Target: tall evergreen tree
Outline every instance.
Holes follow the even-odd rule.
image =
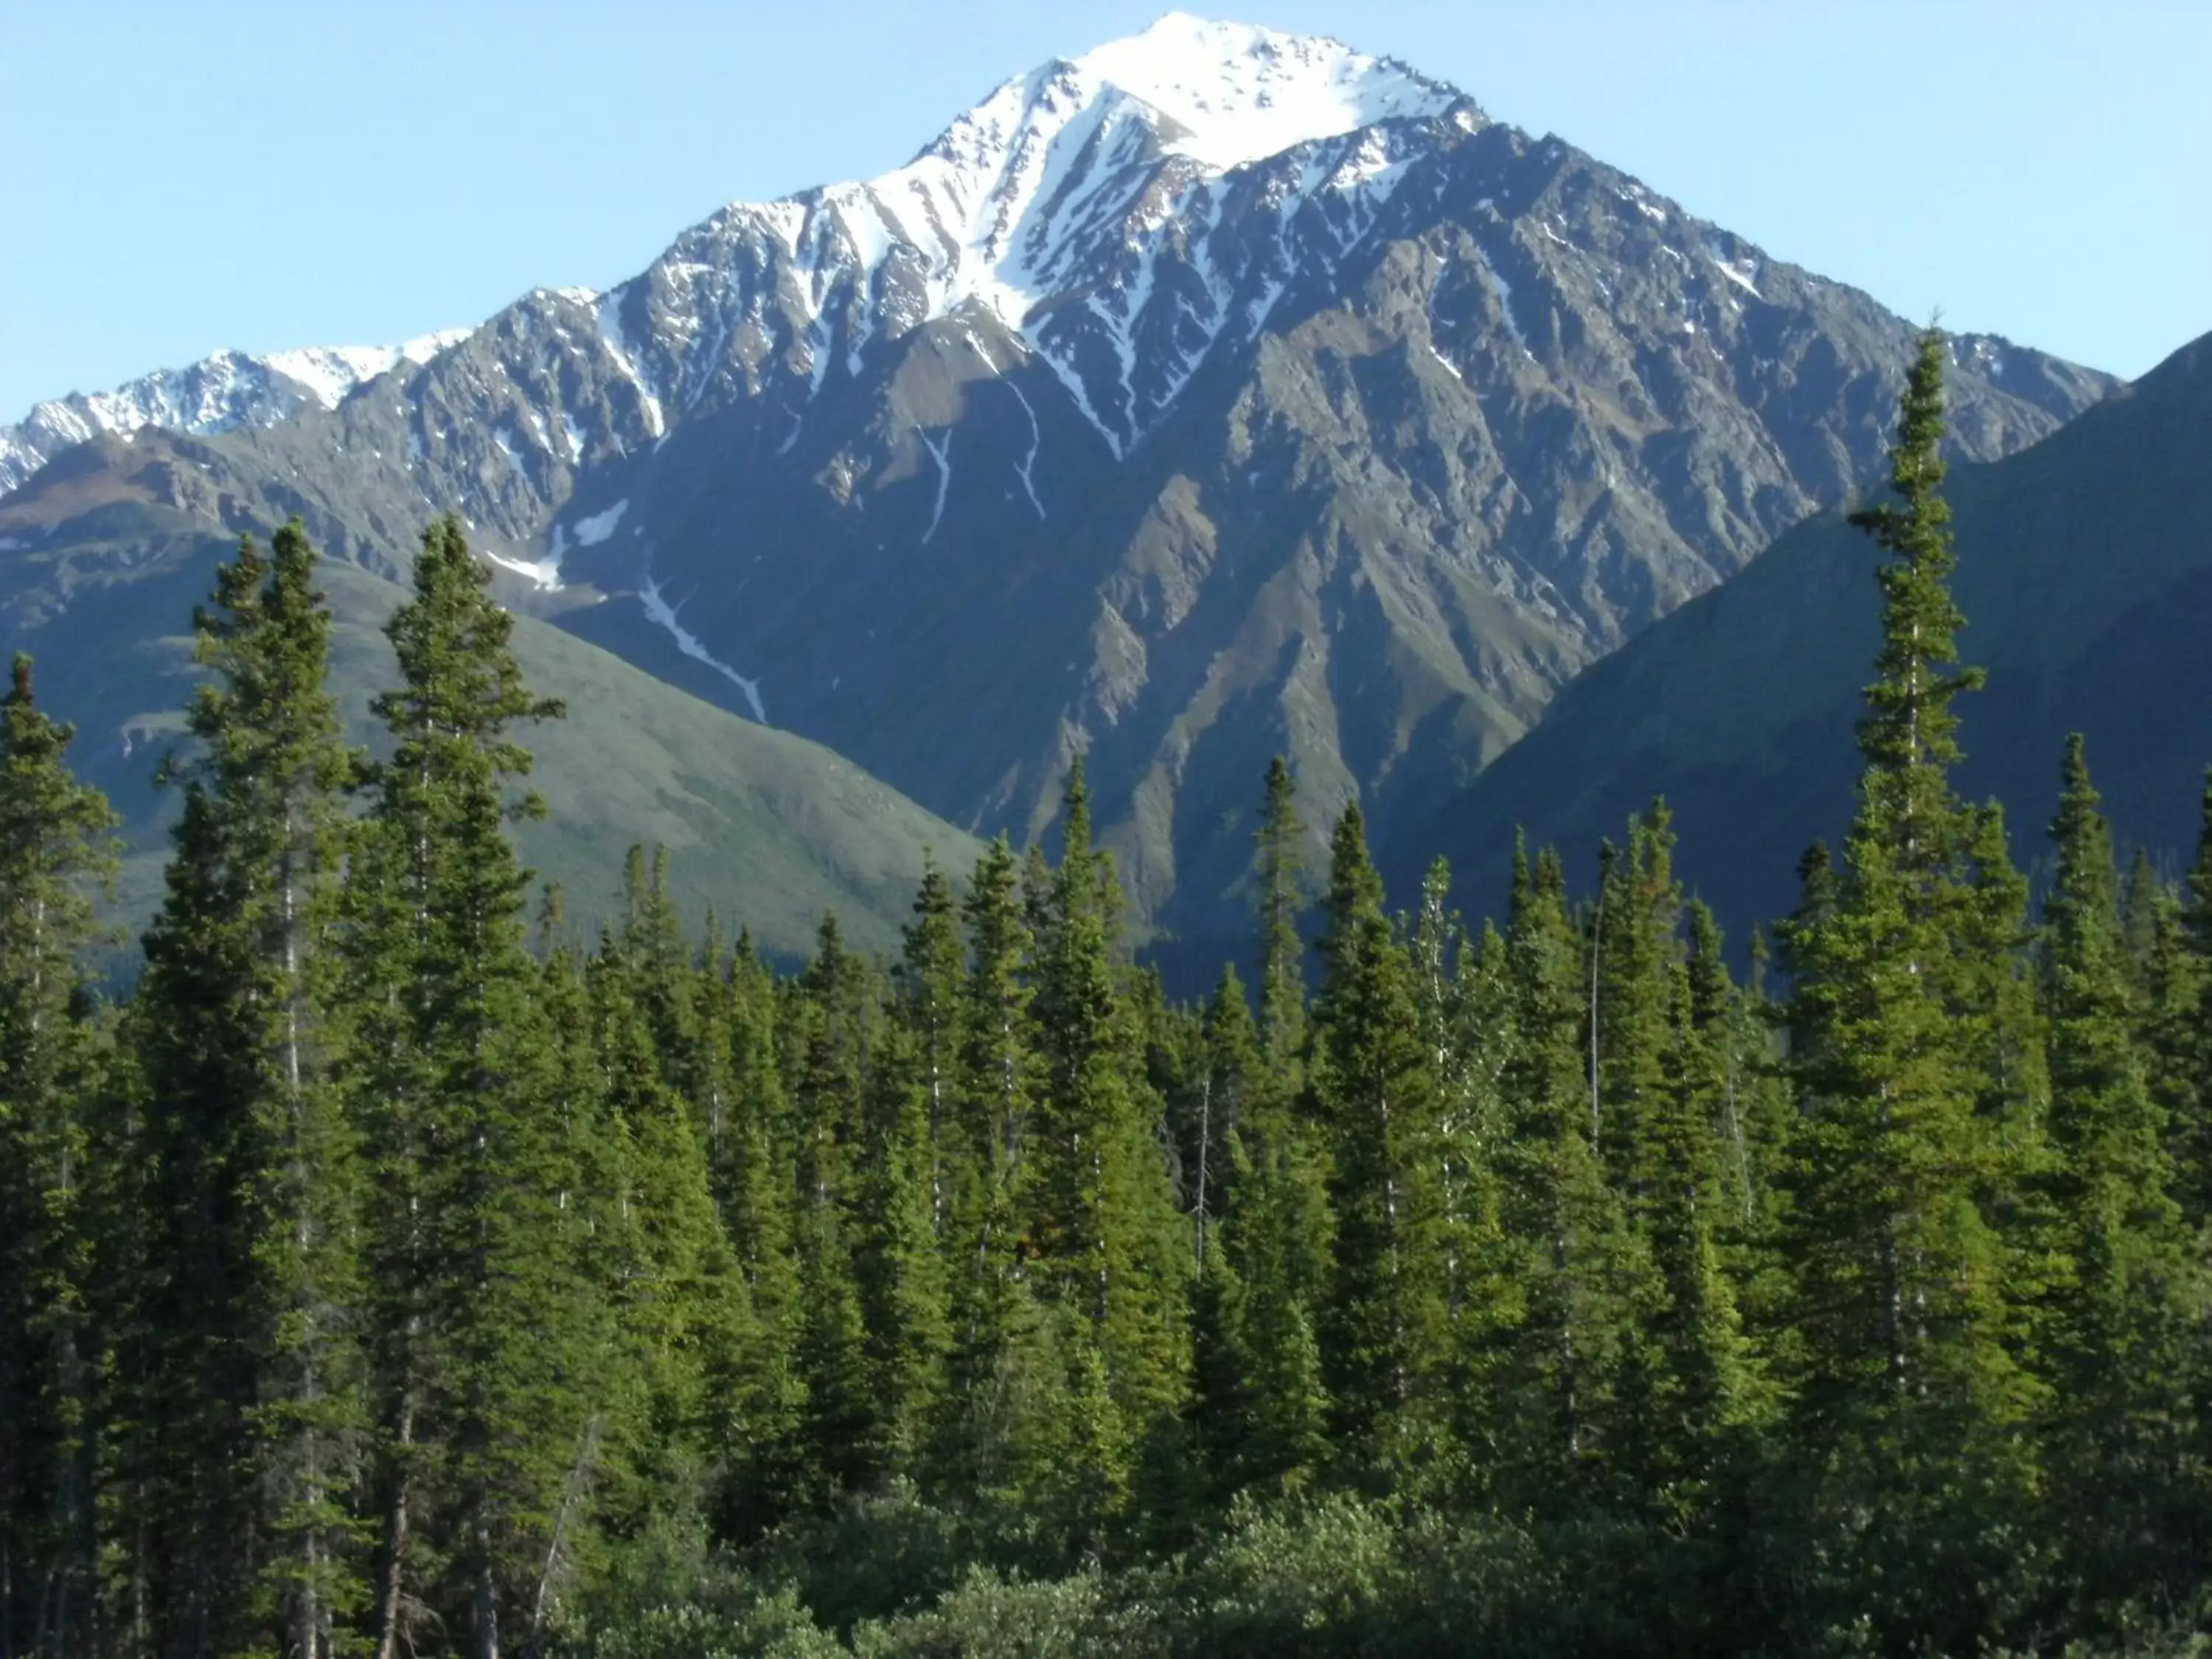
[[[1242,983],[1231,965],[1224,969],[1194,1033],[1188,1031],[1177,1140],[1194,1265],[1191,1310],[1193,1397],[1189,1414],[1194,1448],[1210,1496],[1234,1491],[1244,1472],[1252,1400],[1252,1360],[1245,1341],[1243,1289],[1224,1241],[1238,1174],[1234,1125],[1256,1060],[1252,1019]]]
[[[801,1496],[805,1476],[800,1437],[806,1392],[798,1356],[803,1305],[797,1250],[792,1113],[778,1055],[779,998],[773,978],[746,937],[740,937],[717,998],[730,1030],[732,1094],[726,1128],[709,1137],[709,1168],[717,1201],[748,1297],[754,1340],[741,1352],[731,1404],[743,1436],[716,1506],[717,1528],[725,1535],[747,1539],[781,1519]]]
[[[427,531],[414,569],[414,595],[386,628],[398,659],[399,684],[371,705],[392,738],[350,883],[353,994],[363,1027],[349,1084],[360,1109],[379,1193],[368,1228],[378,1291],[381,1552],[374,1626],[379,1659],[393,1659],[421,1611],[434,1613],[479,1659],[529,1642],[546,1608],[543,1576],[597,1392],[588,1339],[595,1322],[593,1283],[562,1214],[580,1177],[560,1109],[560,1063],[524,942],[523,907],[530,877],[519,865],[507,824],[514,812],[536,810],[534,797],[510,798],[531,757],[509,733],[515,723],[558,716],[559,703],[532,696],[509,646],[513,621],[491,599],[488,570],[472,557],[458,520],[448,515]]]
[[[2051,1030],[2052,1197],[2066,1268],[2051,1301],[2048,1339],[2057,1418],[2051,1486],[2091,1596],[2113,1601],[2160,1587],[2180,1594],[2203,1535],[2193,1486],[2201,1484],[2190,1379],[2199,1358],[2190,1339],[2203,1310],[2203,1287],[2175,1199],[2162,1114],[2153,1097],[2135,1024],[2110,831],[2091,783],[2081,737],[2068,740],[2060,805],[2051,830],[2057,866],[2045,909],[2045,999]]]
[[[1702,1522],[1721,1482],[1742,1466],[1746,1434],[1770,1402],[1759,1359],[1747,1337],[1724,1255],[1731,1182],[1723,1133],[1729,1085],[1731,992],[1717,925],[1705,906],[1691,906],[1688,957],[1670,969],[1670,1036],[1662,1092],[1644,1124],[1636,1197],[1659,1282],[1648,1345],[1648,1382],[1631,1460],[1669,1528]]]
[[[1333,837],[1322,984],[1316,1005],[1311,1089],[1316,1115],[1328,1129],[1332,1164],[1330,1194],[1336,1226],[1334,1269],[1321,1325],[1323,1359],[1346,1456],[1357,1466],[1409,1455],[1421,1443],[1423,1417],[1433,1405],[1447,1323],[1437,1078],[1421,1039],[1410,966],[1383,908],[1381,882],[1368,856],[1362,818],[1356,805],[1347,807]]]
[[[0,1652],[76,1659],[112,1644],[99,1624],[96,1481],[100,1340],[92,1322],[98,1216],[88,1208],[90,1108],[100,1063],[98,1036],[88,1015],[79,958],[99,939],[91,900],[117,863],[108,834],[115,820],[103,795],[74,778],[67,761],[75,731],[49,718],[34,698],[31,659],[18,654],[0,711]]]
[[[936,1151],[931,1131],[931,1088],[926,1053],[909,1028],[895,1036],[882,1105],[874,1116],[860,1181],[860,1222],[855,1262],[873,1420],[870,1461],[874,1478],[912,1478],[924,1471],[932,1428],[941,1414],[951,1334],[947,1273],[935,1219]]]
[[[346,835],[343,795],[356,773],[326,684],[331,617],[313,582],[315,556],[297,520],[278,532],[266,556],[248,538],[219,573],[212,604],[197,612],[198,659],[214,677],[197,692],[187,720],[199,753],[180,769],[185,794],[162,908],[146,939],[146,969],[132,1017],[164,1218],[176,1231],[159,1246],[174,1277],[155,1291],[167,1332],[151,1404],[171,1462],[160,1511],[167,1534],[164,1645],[175,1653],[222,1653],[258,1644],[313,1659],[332,1653],[363,1592],[361,1554],[346,1503],[359,1468],[364,1427],[355,1235],[361,1195],[354,1131],[331,1079],[343,1041],[334,933]]]
[[[1255,1031],[1244,988],[1233,965],[1225,966],[1199,1024],[1182,1141],[1194,1267],[1200,1273],[1219,1251],[1217,1235],[1237,1206],[1238,1166],[1231,1149],[1237,1143],[1253,1077],[1260,1064]]]
[[[963,1166],[973,1161],[976,1149],[962,1142],[958,1116],[964,955],[957,900],[945,873],[926,851],[923,880],[912,908],[915,920],[903,930],[903,951],[899,970],[901,1023],[908,1034],[915,1085],[922,1096],[930,1231],[941,1247],[950,1228],[953,1188]]]
[[[1518,1285],[1519,1321],[1501,1340],[1497,1422],[1486,1455],[1495,1489],[1508,1504],[1542,1512],[1616,1501],[1621,1473],[1615,1454],[1623,1430],[1622,1382],[1632,1374],[1652,1282],[1647,1255],[1605,1176],[1589,1109],[1588,940],[1571,914],[1560,860],[1548,849],[1533,860],[1516,848],[1504,961],[1511,988],[1514,1036],[1502,1073],[1511,1131],[1499,1154],[1505,1191],[1503,1222]]]
[[[1305,1002],[1304,944],[1298,927],[1304,901],[1301,884],[1304,831],[1296,809],[1294,783],[1286,762],[1279,756],[1272,759],[1266,775],[1262,813],[1255,836],[1256,858],[1255,871],[1259,940],[1259,1042],[1262,1060],[1274,1075],[1279,1092],[1287,1093],[1297,1086],[1294,1068],[1304,1047]]]
[[[1039,1328],[1019,1235],[1019,1213],[1028,1176],[1032,1106],[1042,1081],[1027,969],[1033,943],[1023,900],[1020,867],[1002,836],[978,858],[963,908],[968,965],[957,1026],[960,1040],[945,1249],[952,1336],[949,1386],[935,1439],[940,1482],[949,1488],[1002,1492],[1018,1483],[1037,1366],[1033,1363]]]
[[[1083,1395],[1093,1384],[1091,1348],[1122,1421],[1118,1430],[1103,1423],[1069,1449],[1073,1455],[1137,1447],[1182,1403],[1186,1362],[1184,1297],[1192,1261],[1176,1212],[1159,1138],[1162,1112],[1146,1080],[1139,1033],[1123,970],[1115,957],[1121,895],[1110,859],[1091,848],[1087,787],[1080,759],[1072,769],[1064,803],[1064,851],[1040,915],[1036,1007],[1047,1087],[1038,1106],[1034,1176],[1025,1193],[1025,1234],[1036,1256],[1044,1294],[1092,1332],[1071,1360],[1070,1385]],[[1081,1487],[1118,1506],[1134,1469],[1097,1469]]]
[[[2154,1033],[2159,1078],[2164,1088],[2185,1213],[2191,1224],[2201,1229],[2212,1224],[2212,770],[2208,770],[2202,801],[2201,827],[2195,858],[2183,881],[2174,947],[2163,960],[2160,1017]]]
[[[1522,1289],[1505,1225],[1504,1147],[1511,1129],[1503,1079],[1513,1050],[1513,999],[1504,938],[1488,925],[1474,940],[1448,907],[1449,871],[1440,859],[1429,872],[1409,945],[1422,1042],[1437,1083],[1438,1103],[1436,1152],[1447,1330],[1442,1389],[1451,1401],[1449,1431],[1457,1480],[1482,1480],[1495,1455],[1497,1364],[1502,1346],[1522,1316]]]
[[[537,1594],[542,1601],[559,1588],[553,1577],[592,1519],[588,1495],[603,1464],[617,1463],[626,1484],[616,1518],[633,1531],[661,1519],[697,1523],[700,1498],[724,1479],[743,1437],[743,1394],[735,1387],[744,1349],[757,1339],[736,1257],[714,1206],[705,1143],[687,1103],[662,1073],[653,1034],[653,999],[678,971],[626,950],[603,952],[592,974],[592,1030],[599,1067],[608,1187],[586,1236],[578,1237],[562,1205],[563,1246],[586,1255],[607,1305],[600,1319],[580,1331],[599,1350],[581,1361],[597,1372],[595,1391],[580,1427],[569,1475],[555,1512]],[[532,1607],[532,1623],[543,1623],[544,1609]]]
[[[854,1261],[871,1050],[875,1045],[866,965],[846,948],[835,916],[826,916],[818,931],[817,951],[787,1000],[782,1027],[788,1041],[796,1188],[793,1212],[799,1283],[798,1353],[807,1393],[802,1451],[811,1495],[818,1501],[870,1484],[878,1401],[867,1372],[866,1333]]]
[[[894,1019],[875,1080],[860,1178],[858,1251],[855,1261],[874,1417],[872,1462],[877,1477],[912,1478],[929,1473],[936,1427],[942,1421],[952,1329],[947,1243],[951,1226],[953,1183],[969,1169],[956,1115],[963,957],[956,896],[942,870],[927,856],[896,975]]]
[[[1594,1097],[1594,1133],[1613,1181],[1639,1214],[1648,1211],[1662,1180],[1655,1165],[1674,1152],[1656,1149],[1657,1121],[1671,1109],[1670,1051],[1674,1048],[1674,1014],[1681,951],[1682,896],[1673,873],[1671,817],[1662,800],[1631,823],[1626,850],[1610,862],[1592,916],[1593,1000],[1590,1038],[1599,1091]]]
[[[1790,933],[1798,1030],[1816,1035],[1795,1063],[1807,1115],[1796,1151],[1792,1196],[1802,1437],[1823,1449],[1808,1485],[1816,1531],[1838,1530],[1835,1559],[1884,1576],[1894,1587],[1877,1626],[1953,1639],[2003,1607],[2014,1582],[2007,1528],[2033,1482],[2020,1432],[2032,1392],[2012,1350],[2006,1244],[1984,1206],[2006,1183],[2006,1154],[1973,1064],[1985,1004],[1974,984],[2006,970],[1992,961],[1972,866],[1989,857],[1984,821],[1954,796],[1949,774],[1960,757],[1954,698],[1980,678],[1955,666],[1960,615],[1948,589],[1954,558],[1942,486],[1944,342],[1931,329],[1911,372],[1891,463],[1895,502],[1853,515],[1882,547],[1883,641],[1859,738],[1867,765],[1835,900],[1826,914]]]
[[[1252,1035],[1253,1055],[1224,1164],[1236,1194],[1234,1218],[1221,1239],[1221,1274],[1198,1291],[1200,1313],[1226,1320],[1233,1358],[1214,1347],[1204,1358],[1218,1392],[1231,1365],[1240,1380],[1248,1418],[1235,1433],[1237,1482],[1299,1485],[1321,1469],[1327,1454],[1327,1395],[1322,1371],[1317,1317],[1328,1286],[1333,1224],[1328,1204],[1326,1140],[1303,1095],[1307,1025],[1302,879],[1304,830],[1297,815],[1291,774],[1279,757],[1269,766],[1256,846],[1255,904],[1258,951],[1260,1018]]]

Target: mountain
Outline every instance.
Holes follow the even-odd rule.
[[[1357,791],[1438,801],[1528,730],[1560,686],[1662,616],[1733,574],[1778,532],[1876,476],[1915,329],[1862,294],[1789,265],[1564,143],[1495,123],[1457,88],[1334,42],[1173,15],[1138,35],[1006,81],[896,171],[715,213],[617,289],[535,290],[431,358],[205,436],[174,486],[187,511],[228,526],[303,514],[319,544],[379,575],[398,577],[425,515],[455,504],[501,565],[510,602],[735,713],[819,740],[967,829],[1042,834],[1072,755],[1087,750],[1103,830],[1156,935],[1238,929],[1253,803],[1267,756],[1290,753],[1316,826]],[[2109,378],[1990,337],[1955,339],[1958,453],[1993,459],[2043,438],[2112,388]]]
[[[425,335],[393,347],[324,347],[261,356],[226,350],[181,369],[161,369],[102,394],[77,394],[40,403],[21,422],[0,428],[0,495],[16,488],[56,455],[103,432],[127,435],[150,426],[195,435],[208,435],[246,426],[271,426],[312,402],[331,410],[360,385],[404,365],[423,365],[470,332],[460,328]]]
[[[981,851],[971,839],[817,744],[729,714],[541,620],[519,617],[514,647],[534,689],[565,698],[567,718],[526,729],[548,817],[517,827],[526,860],[567,890],[570,916],[587,930],[617,903],[627,848],[649,842],[669,849],[672,889],[695,918],[712,905],[731,927],[748,925],[764,950],[788,959],[808,952],[821,913],[834,909],[862,946],[894,951],[928,850],[958,872]],[[158,757],[179,738],[193,671],[189,618],[235,542],[215,530],[192,487],[210,477],[204,441],[147,429],[129,443],[111,435],[77,447],[0,505],[0,638],[37,656],[41,702],[82,732],[73,758],[81,773],[106,790],[123,817],[126,858],[118,894],[121,921],[135,931],[156,904],[173,799],[153,787]],[[359,566],[331,561],[321,574],[337,618],[332,679],[356,741],[374,740],[367,703],[398,672],[380,629],[405,590]]]
[[[2065,733],[2084,731],[2092,769],[2124,845],[2143,845],[2172,870],[2186,864],[2198,830],[2200,787],[2212,752],[2212,336],[2206,336],[2043,443],[2003,461],[1954,468],[1944,490],[1954,510],[1962,660],[1988,671],[1987,690],[1961,698],[1964,792],[2006,804],[2016,859],[2043,859]],[[1431,852],[1450,857],[1471,910],[1502,906],[1510,839],[1520,824],[1535,844],[1558,844],[1586,877],[1600,836],[1620,837],[1626,816],[1664,794],[1681,838],[1677,867],[1741,930],[1786,913],[1795,902],[1796,857],[1817,836],[1837,839],[1850,821],[1859,763],[1853,732],[1878,642],[1877,551],[1832,514],[1792,530],[1729,583],[1659,623],[1563,691],[1530,735],[1440,810],[1385,811],[1389,873],[1409,893]]]

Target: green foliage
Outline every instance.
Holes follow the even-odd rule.
[[[332,620],[314,584],[315,555],[297,520],[278,532],[267,556],[246,538],[196,617],[198,660],[212,671],[187,715],[197,752],[173,771],[185,793],[163,906],[145,942],[147,970],[131,1016],[157,1207],[144,1295],[159,1287],[140,1409],[156,1449],[149,1498],[160,1515],[143,1571],[171,1586],[167,1640],[192,1649],[286,1648],[308,1656],[331,1653],[366,1598],[362,1529],[345,1501],[361,1468],[366,1426],[356,1237],[362,1197],[356,1132],[332,1073],[347,1042],[335,929],[349,833],[343,797],[357,770],[325,687]]]
[[[1997,814],[1959,799],[1952,553],[1941,485],[1942,358],[1931,337],[1910,383],[1893,462],[1896,501],[1859,517],[1883,548],[1887,633],[1861,735],[1865,775],[1842,855],[1808,854],[1799,908],[1777,929],[1787,994],[1734,982],[1714,917],[1682,891],[1666,804],[1635,817],[1579,897],[1557,852],[1518,850],[1504,927],[1464,925],[1439,863],[1410,916],[1390,914],[1355,805],[1334,825],[1310,1007],[1291,774],[1270,768],[1258,843],[1256,1009],[1233,969],[1188,1007],[1127,955],[1121,885],[1072,767],[1058,859],[993,843],[961,891],[928,861],[895,964],[867,954],[827,915],[799,973],[685,925],[665,853],[632,852],[611,921],[586,948],[549,890],[531,948],[515,830],[536,809],[518,727],[550,719],[456,521],[433,525],[398,614],[380,763],[364,770],[339,738],[312,553],[296,526],[226,567],[199,627],[205,666],[164,902],[136,995],[111,1021],[82,992],[107,819],[19,668],[0,739],[0,1655],[1151,1655],[2190,1650],[2212,1536],[2205,1243],[2212,837],[2181,890],[2141,860],[2123,886],[2081,744],[2068,752],[2039,928]]]
[[[415,571],[416,598],[389,624],[401,682],[374,704],[392,738],[349,880],[354,988],[365,1027],[350,1079],[380,1194],[368,1235],[381,1310],[377,1372],[383,1574],[373,1620],[380,1648],[411,1640],[424,1624],[443,1626],[484,1659],[544,1624],[606,1425],[609,1355],[594,1340],[600,1305],[586,1262],[592,1236],[574,1218],[592,1170],[580,1165],[577,1139],[556,1110],[562,1069],[522,925],[528,876],[516,860],[507,826],[535,802],[510,799],[510,784],[531,767],[510,726],[559,714],[559,705],[531,696],[508,647],[512,620],[490,600],[488,572],[471,556],[457,520],[447,517],[427,532]]]
[[[78,959],[98,942],[89,888],[113,871],[108,803],[71,775],[67,757],[75,733],[37,707],[30,659],[18,654],[0,711],[0,1554],[11,1566],[0,1594],[0,1649],[76,1656],[97,1643],[96,1416],[99,1345],[92,1325],[100,1256],[92,1107],[106,1055],[82,992]]]
[[[1891,462],[1899,503],[1855,516],[1883,548],[1884,642],[1860,736],[1867,768],[1842,869],[1789,934],[1796,1006],[1790,1023],[1808,1038],[1794,1066],[1803,1115],[1791,1153],[1789,1254],[1795,1263],[1796,1434],[1827,1449],[1805,1473],[1802,1524],[1832,1543],[1844,1575],[1814,1591],[1842,1598],[1859,1572],[1878,1572],[1896,1587],[1876,1626],[1928,1631],[1943,1643],[2016,1610],[2025,1564],[2018,1517],[2036,1487],[2035,1456],[2024,1432],[2036,1393],[2014,1341],[2021,1320],[2023,1240],[2012,1227],[2011,1183],[2023,1159],[2015,1114],[1989,1101],[2007,1092],[1986,1063],[2005,1047],[2004,951],[2026,929],[2010,916],[2020,894],[1991,819],[1958,800],[1949,775],[1960,755],[1952,700],[1978,678],[1956,671],[1948,512],[1940,495],[1943,349],[1931,331],[1911,378]]]
[[[1324,1375],[1331,1391],[1340,1455],[1351,1466],[1378,1470],[1415,1455],[1440,1401],[1437,1368],[1448,1315],[1437,1079],[1417,1022],[1412,966],[1383,910],[1382,884],[1369,860],[1358,809],[1351,806],[1340,820],[1334,839],[1322,957],[1326,969],[1314,1016],[1310,1108],[1328,1136],[1334,1229],[1334,1268],[1318,1321]]]
[[[2051,1137],[2056,1155],[2047,1178],[2059,1266],[2045,1306],[2052,1486],[2065,1496],[2057,1527],[2084,1576],[2080,1593],[2093,1603],[2112,1604],[2130,1595],[2185,1596],[2203,1534],[2196,1501],[2207,1477],[2190,1377],[2200,1374],[2204,1290],[2202,1266],[2185,1230],[2165,1130],[2136,1025],[2111,841],[2078,734],[2069,741],[2059,810],[2051,829],[2057,868],[2045,908],[2044,1002],[2050,1029]]]

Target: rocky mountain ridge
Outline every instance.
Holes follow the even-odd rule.
[[[263,356],[223,350],[185,368],[155,371],[104,393],[76,393],[37,404],[21,422],[0,428],[0,495],[15,489],[58,453],[103,433],[127,436],[150,426],[193,435],[211,435],[245,426],[270,426],[283,421],[311,401],[331,410],[361,385],[405,365],[422,365],[469,335],[469,329],[451,329],[418,337],[394,346],[307,348]]]

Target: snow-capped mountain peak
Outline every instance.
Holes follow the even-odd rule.
[[[1073,60],[1069,67],[1085,82],[1121,89],[1170,118],[1179,130],[1165,147],[1218,172],[1260,160],[1310,140],[1345,134],[1388,118],[1440,114],[1459,94],[1395,63],[1365,56],[1330,38],[1289,35],[1268,28],[1170,13],[1139,33],[1103,45]]]
[[[112,390],[40,402],[16,427],[0,427],[0,495],[7,493],[62,450],[105,432],[126,435],[151,425],[202,436],[246,426],[269,426],[285,418],[309,400],[332,410],[359,385],[405,364],[423,365],[472,333],[471,329],[452,329],[420,336],[393,346],[313,347],[261,356],[225,349],[184,368],[157,370]]]
[[[1481,124],[1474,106],[1454,88],[1334,41],[1170,13],[1144,32],[1012,78],[962,114],[903,167],[765,204],[736,203],[682,238],[650,271],[607,298],[602,331],[629,364],[630,340],[659,343],[634,359],[641,398],[657,408],[690,409],[720,376],[735,374],[752,396],[779,377],[757,343],[789,342],[774,358],[798,383],[783,395],[795,441],[808,408],[832,373],[858,375],[872,348],[975,304],[996,324],[1000,346],[1048,364],[1114,453],[1123,453],[1151,429],[1216,344],[1248,340],[1315,248],[1331,264],[1368,231],[1424,137],[1412,131],[1453,114],[1462,133]],[[1264,247],[1236,233],[1216,237],[1229,193],[1261,170],[1279,233]]]
[[[358,385],[392,370],[403,363],[423,365],[474,331],[466,328],[441,331],[407,340],[396,346],[346,346],[308,348],[272,354],[264,360],[269,368],[302,386],[326,408],[333,408]]]

